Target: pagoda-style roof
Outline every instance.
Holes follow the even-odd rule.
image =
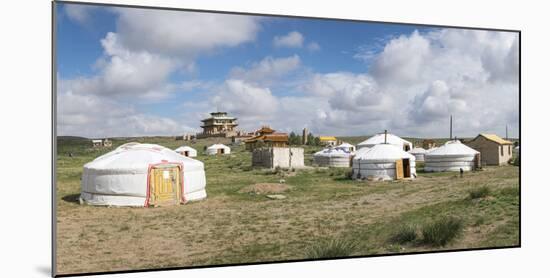
[[[227,112],[212,112],[211,114],[210,112],[211,117],[201,120],[203,122],[211,120],[237,120],[237,118],[233,117],[227,116]]]
[[[288,134],[286,133],[273,133],[269,134],[259,135],[244,141],[247,143],[253,143],[260,140],[267,142],[288,142]]]
[[[276,131],[268,126],[262,126],[260,129],[255,132],[256,133],[262,135],[267,134],[271,134],[275,132]]]

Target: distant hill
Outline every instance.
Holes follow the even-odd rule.
[[[57,136],[57,140],[71,141],[71,140],[75,141],[82,140],[90,140],[89,138],[77,136]]]

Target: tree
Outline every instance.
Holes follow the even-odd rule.
[[[319,145],[319,142],[317,142],[318,138],[317,138],[311,133],[310,132],[307,136],[308,138],[308,142],[307,144],[311,146],[315,146]]]
[[[289,144],[292,145],[300,145],[301,143],[301,136],[298,135],[292,131],[289,135]]]

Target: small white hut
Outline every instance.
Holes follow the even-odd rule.
[[[220,155],[230,154],[231,150],[228,146],[221,144],[213,144],[207,148],[206,153],[209,155],[213,155],[222,154]]]
[[[184,156],[191,157],[195,157],[197,156],[197,152],[194,148],[187,146],[182,146],[178,148],[174,151]]]
[[[458,171],[461,169],[464,171],[470,171],[480,167],[480,153],[477,151],[463,144],[458,140],[447,141],[444,145],[430,151],[425,154],[425,166],[424,170],[427,172],[435,172]]]

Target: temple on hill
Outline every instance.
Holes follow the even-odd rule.
[[[218,137],[231,137],[237,135],[236,127],[238,126],[237,122],[237,118],[228,116],[227,112],[212,112],[210,117],[205,119],[201,120],[202,123],[201,128],[203,128],[203,132],[197,134],[197,138]]]

